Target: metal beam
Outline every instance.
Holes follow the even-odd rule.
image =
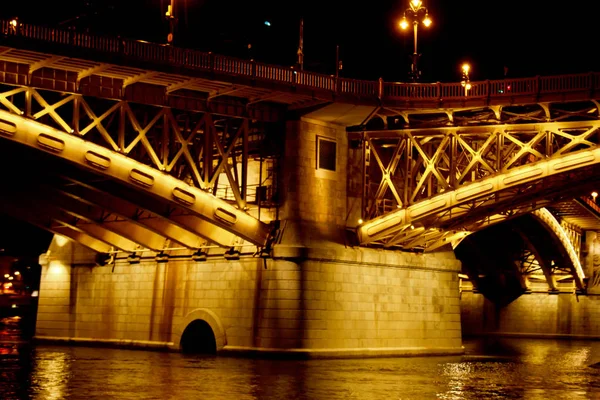
[[[55,191],[51,188],[45,187],[46,193],[45,200],[50,202],[56,207],[69,214],[85,221],[91,224],[97,224],[108,230],[126,238],[138,244],[143,247],[156,251],[160,251],[168,247],[168,242],[166,238],[152,231],[141,225],[133,223],[127,220],[120,220],[113,215],[105,212],[101,209],[81,202],[76,199],[65,194]]]
[[[84,203],[96,206],[127,219],[132,222],[148,228],[158,234],[167,238],[172,242],[191,249],[199,248],[206,244],[206,239],[186,230],[164,218],[156,214],[153,214],[128,201],[122,199],[111,194],[80,182],[76,184],[64,185],[59,189],[67,195],[75,198]]]
[[[135,199],[136,206],[160,217],[169,221],[170,225],[164,227],[174,234],[177,232],[186,232],[184,237],[193,240],[189,235],[190,231],[195,237],[202,238],[202,242],[207,241],[223,247],[228,248],[237,242],[237,236],[202,219],[180,207],[168,204],[168,201],[161,201],[150,196],[145,196],[135,195],[135,191],[116,185],[112,182],[104,180],[89,181],[82,177],[74,177],[72,173],[70,176],[65,178],[95,191],[105,193],[109,193],[115,197],[123,199]],[[151,219],[139,219],[139,222],[148,226],[153,224],[157,227],[163,227],[162,222],[157,222]],[[180,229],[173,228],[174,226]]]
[[[146,72],[124,79],[122,84],[122,88],[123,90],[128,86],[146,79],[149,79],[159,74],[159,72],[151,71],[147,72]]]
[[[192,79],[188,79],[178,83],[167,86],[165,89],[166,94],[170,94],[175,91],[181,89],[185,88],[194,83],[202,81],[202,79],[198,78],[194,78]]]
[[[544,208],[532,212],[533,216],[544,224],[559,240],[568,256],[570,262],[569,266],[577,288],[581,290],[585,290],[585,285],[584,281],[585,277],[581,264],[572,243],[569,239],[564,229],[550,211]]]
[[[109,253],[114,249],[111,245],[101,241],[87,234],[67,226],[60,226],[52,224],[52,220],[45,215],[40,215],[39,211],[25,208],[20,203],[19,205],[6,201],[8,199],[2,198],[2,204],[3,210],[8,214],[13,217],[31,224],[39,228],[55,234],[63,236],[92,250],[101,253]]]
[[[64,212],[57,207],[47,202],[43,196],[31,196],[25,193],[15,193],[4,196],[6,200],[21,205],[27,209],[32,210],[45,216],[54,221],[70,228],[73,230],[81,232],[100,241],[126,252],[134,252],[144,248],[138,244],[132,241],[99,225],[91,223],[81,223],[78,219]]]
[[[28,75],[30,80],[33,73],[34,72],[42,68],[47,67],[67,57],[59,56],[52,56],[45,59],[39,61],[35,63],[29,65],[29,70]]]

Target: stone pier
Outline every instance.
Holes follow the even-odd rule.
[[[222,250],[210,250],[207,261],[194,261],[191,251],[171,251],[167,261],[155,259],[155,253],[144,252],[138,263],[130,264],[126,254],[117,253],[114,261],[105,266],[94,265],[94,253],[56,236],[42,260],[43,267],[36,335],[37,339],[181,349],[190,338],[183,340],[192,325],[199,321],[209,327],[216,350],[221,353],[253,353],[311,357],[349,357],[454,354],[462,353],[458,273],[461,267],[451,251],[423,254],[353,247],[346,240],[345,231],[358,223],[349,221],[361,207],[347,192],[348,145],[343,127],[309,120],[287,122],[280,188],[279,230],[269,258],[261,258],[251,252],[243,252],[238,260],[225,259]]]

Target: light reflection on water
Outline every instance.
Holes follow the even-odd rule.
[[[600,360],[600,342],[510,339],[504,340],[465,342],[467,355],[459,357],[290,361],[200,357],[149,351],[77,347],[35,346],[9,341],[0,342],[0,349],[10,349],[0,353],[0,399],[233,399],[237,400],[264,399],[403,399],[591,399],[600,398],[600,368],[589,367]]]

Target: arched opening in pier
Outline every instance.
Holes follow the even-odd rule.
[[[198,319],[191,322],[185,329],[181,338],[181,351],[185,353],[194,354],[216,354],[217,349],[215,336],[213,331],[209,324],[203,320]]]

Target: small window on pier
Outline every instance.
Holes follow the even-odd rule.
[[[332,171],[336,171],[336,150],[336,142],[330,139],[322,137],[317,137],[317,169],[322,169]]]

